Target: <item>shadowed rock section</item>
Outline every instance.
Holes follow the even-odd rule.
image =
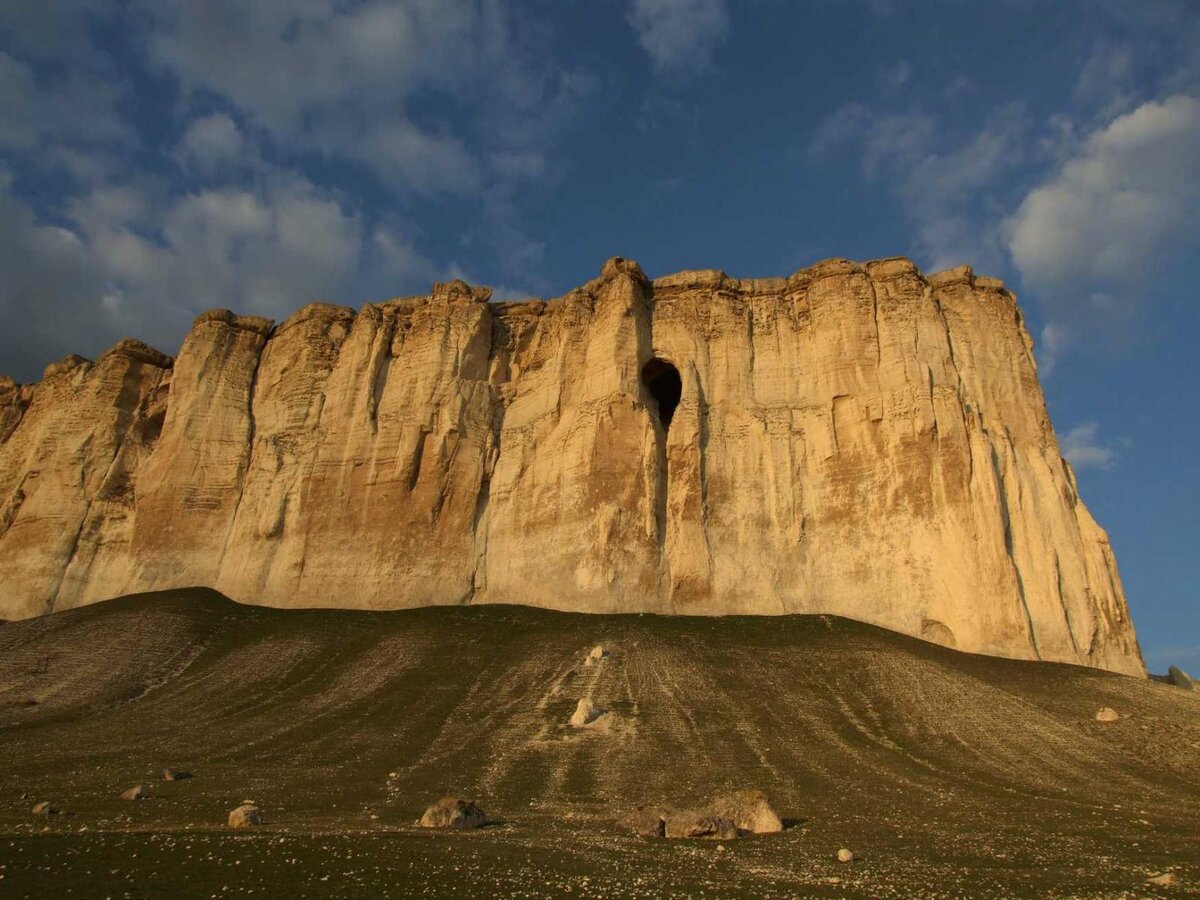
[[[908,260],[826,261],[782,279],[733,279],[718,271],[685,272],[651,281],[630,261],[613,259],[597,279],[551,302],[490,303],[490,291],[458,282],[436,285],[430,295],[349,308],[313,303],[280,324],[217,310],[200,316],[174,361],[136,341],[123,341],[93,364],[76,356],[52,365],[37,385],[0,383],[0,618],[21,618],[141,590],[208,584],[243,602],[283,606],[409,607],[433,604],[509,602],[589,612],[837,613],[973,652],[1081,663],[1135,674],[1143,670],[1111,547],[1080,499],[1049,422],[1028,338],[1013,294],[966,267],[925,277]]]

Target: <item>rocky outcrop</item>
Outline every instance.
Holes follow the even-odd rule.
[[[446,829],[470,829],[484,827],[493,822],[475,802],[447,797],[439,801],[425,811],[417,823],[419,827]]]
[[[739,280],[715,271],[686,272],[650,281],[633,262],[614,259],[594,281],[551,302],[491,303],[489,291],[457,282],[358,310],[313,303],[280,325],[219,310],[201,315],[174,361],[135,341],[123,341],[93,364],[75,356],[50,366],[38,385],[0,384],[0,618],[21,618],[140,590],[207,584],[243,602],[283,606],[409,607],[430,604],[509,602],[579,611],[720,614],[834,613],[974,652],[1073,662],[1137,674],[1144,671],[1108,539],[1083,505],[1048,418],[1026,329],[1012,293],[965,267],[925,277],[907,260],[826,261],[782,279]]]

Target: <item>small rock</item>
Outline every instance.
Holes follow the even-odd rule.
[[[48,801],[44,801],[38,803],[33,806],[31,812],[35,815],[55,815],[60,811]]]
[[[666,820],[671,814],[670,810],[660,807],[639,806],[618,822],[618,827],[644,837],[664,837]]]
[[[419,826],[425,828],[466,829],[484,827],[492,822],[487,815],[476,803],[455,798],[446,797],[427,809],[419,821]]]
[[[1189,674],[1175,666],[1170,666],[1168,670],[1168,682],[1175,686],[1190,691],[1195,690],[1195,685]]]
[[[853,852],[847,848],[842,848],[837,851],[837,858],[840,863],[849,863],[854,861],[855,857]]]
[[[772,808],[764,792],[757,790],[741,790],[717,799],[710,804],[706,811],[715,817],[732,821],[738,830],[757,834],[776,833],[783,831],[783,822]]]
[[[230,812],[228,818],[228,828],[246,828],[263,824],[262,811],[257,805],[243,804]]]
[[[1153,876],[1147,879],[1147,883],[1164,886],[1169,886],[1177,884],[1177,879],[1173,873],[1168,872]]]
[[[120,796],[122,800],[133,801],[147,799],[149,796],[149,789],[147,785],[143,784],[139,784],[134,786],[123,792]]]
[[[591,666],[597,664],[609,655],[603,645],[596,645],[590,652],[585,661],[585,666]]]
[[[578,701],[576,709],[570,719],[570,726],[578,728],[591,724],[607,714],[607,710],[594,704],[590,698],[584,697]]]
[[[163,781],[179,781],[189,779],[193,777],[191,773],[186,771],[170,768],[163,769]]]
[[[1113,722],[1119,720],[1120,716],[1116,711],[1109,707],[1102,707],[1095,713],[1095,720],[1101,722]]]

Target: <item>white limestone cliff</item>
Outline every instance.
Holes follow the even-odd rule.
[[[52,365],[36,386],[0,380],[0,618],[27,617],[137,591],[206,584],[249,604],[389,609],[434,604],[509,602],[579,611],[720,614],[832,613],[975,652],[1070,662],[1137,674],[1144,671],[1109,540],[1083,505],[1049,422],[1026,329],[1012,293],[965,267],[924,278],[908,260],[825,261],[786,278],[738,280],[716,271],[684,272],[649,282],[635,263],[616,259],[594,281],[551,302],[491,303],[489,291],[453,281],[429,294],[351,309],[313,303],[280,325],[219,310],[200,316],[175,361],[135,341],[123,341],[93,364],[76,356]],[[678,372],[680,396],[668,428],[647,375]]]

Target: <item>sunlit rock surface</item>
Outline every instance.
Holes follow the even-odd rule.
[[[312,303],[281,324],[218,310],[200,316],[174,361],[135,341],[123,341],[94,363],[68,356],[31,387],[0,379],[0,618],[22,618],[137,591],[207,584],[244,603],[371,608],[503,602],[588,612],[837,613],[968,651],[1073,662],[1131,673],[1144,672],[1109,541],[1082,503],[1051,428],[1021,312],[1003,284],[961,268],[925,277],[906,259],[824,262],[777,279],[734,279],[716,271],[685,272],[651,281],[630,261],[613,259],[595,281],[551,302],[491,303],[490,291],[458,282],[436,285],[431,295],[349,308]]]

